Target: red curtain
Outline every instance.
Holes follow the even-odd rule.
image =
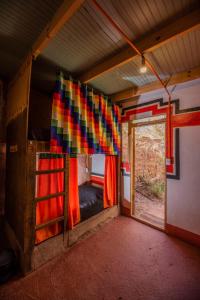
[[[117,157],[115,156],[106,156],[105,159],[105,163],[104,182],[104,208],[112,207],[112,206],[117,204]]]
[[[71,230],[74,225],[80,222],[80,208],[79,203],[78,180],[78,165],[77,158],[69,158],[69,190],[68,213],[68,225]],[[36,197],[41,197],[60,192],[64,191],[64,172],[57,172],[59,173],[45,174],[37,175],[36,182]],[[37,203],[36,210],[36,225],[42,224],[63,215],[63,195],[58,197],[49,199]],[[62,232],[63,228],[62,223],[57,223],[36,231],[36,238],[35,243],[37,244],[45,240]],[[64,158],[46,159],[39,159],[38,164],[38,170],[47,170],[63,168],[64,166]]]
[[[57,173],[45,174],[37,175],[36,182],[36,197],[41,197],[60,192],[64,192],[64,173],[62,172]],[[38,202],[36,208],[36,225],[41,224],[56,218],[63,215],[63,196],[58,196],[58,197],[45,200]],[[36,231],[36,244],[41,242],[55,235],[59,234],[62,230],[62,223],[57,223]],[[53,158],[49,159],[47,158],[43,158],[38,160],[38,170],[47,170],[63,168],[64,166],[64,162],[63,158]]]
[[[70,158],[69,161],[69,192],[68,211],[68,225],[70,229],[72,229],[74,225],[80,222],[80,209],[79,200],[78,181],[78,162],[77,158]]]
[[[75,224],[80,223],[80,207],[79,203],[78,180],[78,163],[77,158],[69,158],[69,190],[68,213],[68,226],[71,230]],[[111,207],[117,204],[117,156],[106,156],[105,159],[104,191],[104,208]],[[36,186],[36,197],[41,197],[64,191],[64,172],[59,172],[57,173],[37,175]],[[37,203],[36,210],[36,226],[63,215],[63,196],[57,197],[42,201]],[[36,231],[36,244],[60,233],[63,229],[62,223],[57,223]],[[38,170],[47,170],[63,168],[64,166],[64,158],[45,158],[43,159],[39,159],[38,166]]]

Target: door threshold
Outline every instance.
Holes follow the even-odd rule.
[[[131,215],[131,219],[132,218],[135,220],[148,226],[158,230],[162,232],[166,233],[165,227],[163,228],[160,227],[152,224],[149,222],[142,219],[138,218],[133,215]]]

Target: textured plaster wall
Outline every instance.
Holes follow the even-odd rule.
[[[94,154],[96,155],[92,155],[92,167],[91,172],[96,174],[103,175],[104,175],[105,159],[105,155],[103,154]]]
[[[180,180],[167,179],[167,223],[195,233],[200,234],[200,126],[188,126],[180,128]],[[178,85],[175,89],[173,93],[172,99],[180,99],[180,109],[185,109],[200,106],[200,80],[196,80],[187,83]],[[144,103],[156,99],[163,98],[167,101],[165,94],[161,91],[153,92],[149,93],[139,98],[134,104]],[[130,202],[130,177],[124,176],[124,198]],[[131,104],[124,104],[124,106],[128,106]]]
[[[180,129],[180,155],[181,167],[180,180],[167,179],[167,222],[178,227],[182,228],[200,235],[200,126],[196,126],[192,127],[185,127]]]
[[[78,155],[78,185],[84,184],[86,182],[90,180],[89,165],[88,156],[86,155]]]

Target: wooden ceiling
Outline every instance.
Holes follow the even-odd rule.
[[[141,61],[137,54],[130,48],[112,25],[96,10],[92,0],[85,1],[81,0],[65,0],[58,6],[54,14],[49,20],[41,33],[32,45],[31,53],[36,60],[33,75],[35,83],[53,81],[54,76],[49,76],[47,70],[51,69],[52,75],[55,70],[61,69],[82,81],[107,94],[112,95],[113,100],[117,101],[134,96],[149,90],[155,89],[160,87],[155,77],[149,72],[140,75],[139,70]],[[161,78],[170,84],[178,83],[200,77],[200,3],[196,0],[125,0],[98,0],[98,2],[152,63],[158,72]]]

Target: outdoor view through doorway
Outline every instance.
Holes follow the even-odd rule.
[[[134,217],[160,228],[164,229],[165,217],[165,184],[166,180],[165,167],[165,122],[158,122],[160,123],[139,124],[135,124],[134,129],[134,156],[134,179],[134,187],[133,196],[134,194],[133,213]]]

